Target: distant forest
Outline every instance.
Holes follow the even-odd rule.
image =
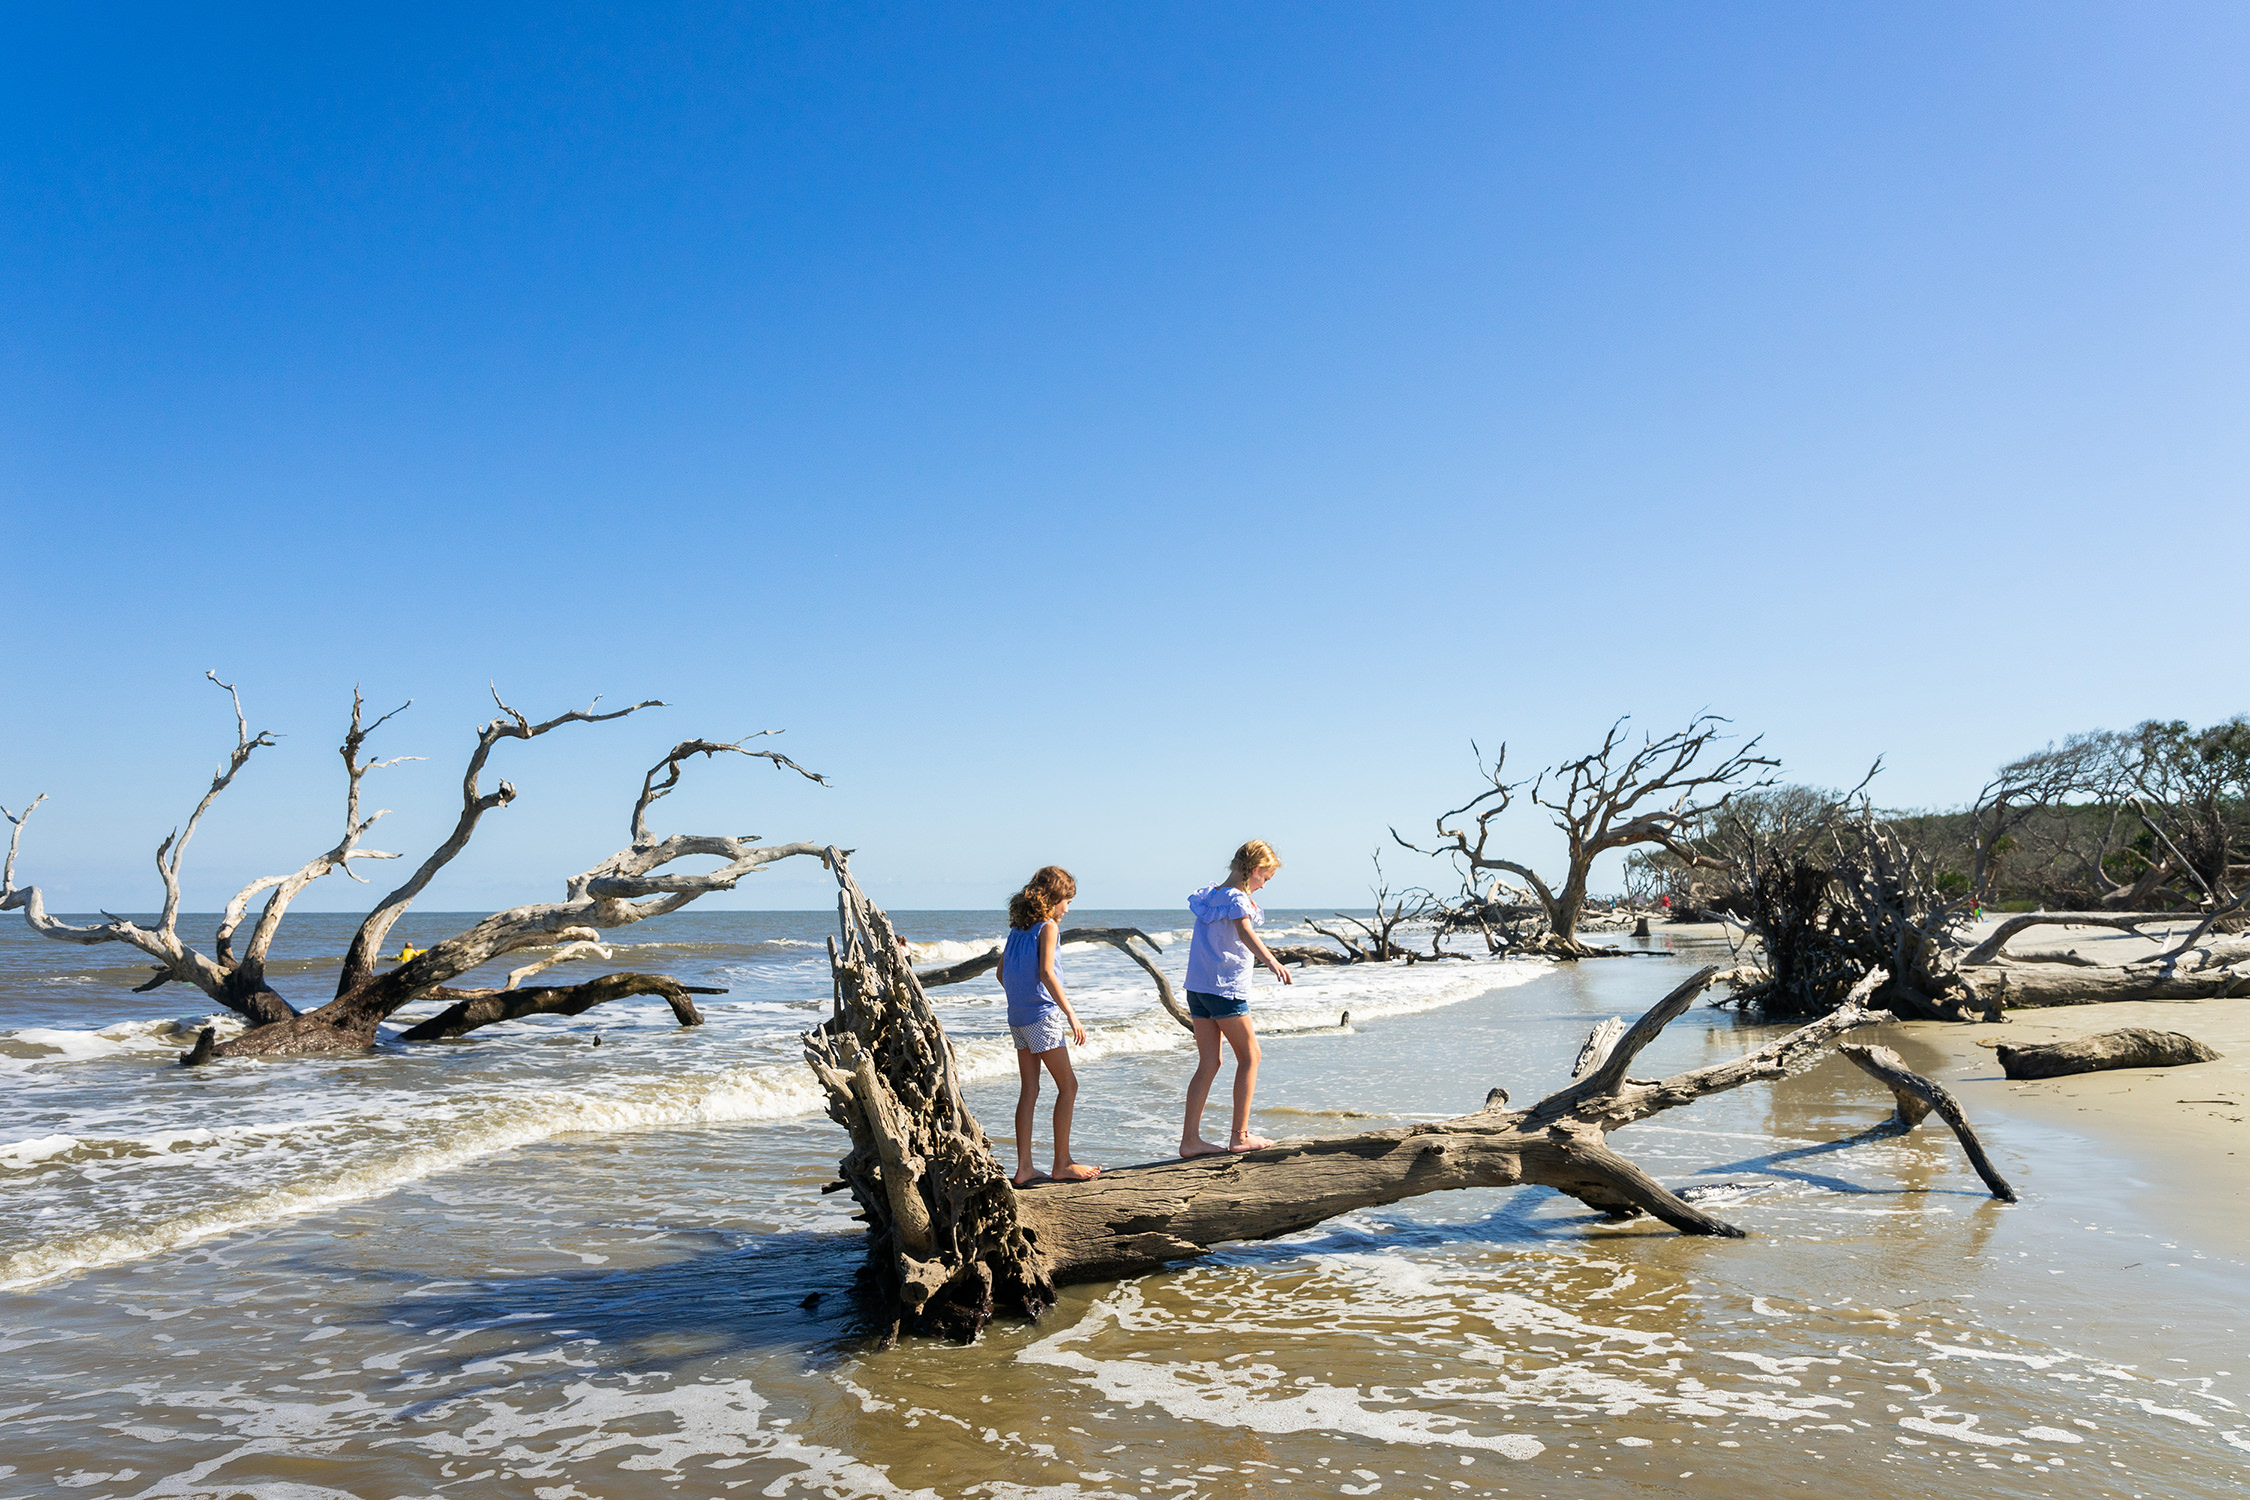
[[[2201,729],[2182,721],[2147,721],[2128,731],[2085,731],[2003,765],[1968,806],[1948,811],[1874,810],[1874,818],[1932,869],[1939,890],[2001,912],[2046,909],[2135,911],[2208,909],[2239,888],[2250,862],[2250,718],[2241,715]],[[1721,855],[1747,838],[1761,841],[1827,823],[1835,808],[1867,798],[1865,784],[1853,793],[1795,785],[1762,786],[1738,793],[1692,832],[1688,847]],[[1731,869],[1696,869],[1667,850],[1653,849],[1629,857],[1627,883],[1635,897],[1670,896],[1677,905],[1747,915],[1751,898],[1739,859]]]

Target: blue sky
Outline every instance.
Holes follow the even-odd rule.
[[[199,837],[191,906],[331,842],[347,695],[416,702],[379,748],[432,758],[385,773],[383,846],[419,854],[443,828],[489,679],[528,711],[661,696],[670,710],[501,752],[521,793],[432,899],[453,906],[537,898],[614,846],[637,775],[673,739],[777,726],[834,790],[713,766],[666,807],[675,823],[855,845],[871,891],[899,907],[990,906],[1037,863],[1069,863],[1093,905],[1172,904],[1252,833],[1284,850],[1283,904],[1360,901],[1368,849],[1466,795],[1472,737],[1528,765],[1579,751],[1620,712],[1665,727],[1706,706],[1765,736],[1798,779],[1849,781],[1880,752],[1894,804],[1962,801],[1994,763],[2074,729],[2244,710],[2243,488],[2250,443],[2250,12],[2222,6],[815,6],[14,10],[0,26],[0,486],[10,642],[0,658],[0,802],[47,790],[22,870],[66,910],[149,904],[148,850],[190,805],[232,728],[206,667],[242,684],[254,721],[282,733]],[[763,876],[735,904],[822,905],[813,870]]]

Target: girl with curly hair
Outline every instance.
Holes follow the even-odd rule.
[[[1083,1182],[1099,1174],[1101,1168],[1074,1162],[1068,1141],[1077,1086],[1065,1039],[1083,1046],[1087,1034],[1070,1005],[1054,965],[1059,943],[1059,918],[1067,912],[1076,892],[1074,877],[1057,865],[1038,870],[1008,904],[1010,931],[1002,951],[999,978],[1008,1000],[1008,1020],[1018,1052],[1020,1087],[1015,1119],[1018,1166],[1012,1181],[1019,1189],[1045,1177],[1033,1166],[1033,1133],[1042,1066],[1053,1076],[1058,1093],[1053,1113],[1054,1141],[1052,1179]]]

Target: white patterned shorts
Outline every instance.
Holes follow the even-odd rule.
[[[1032,1022],[1019,1026],[1010,1026],[1011,1034],[1018,1049],[1035,1053],[1043,1053],[1065,1046],[1069,1028],[1060,1008],[1050,1008]]]

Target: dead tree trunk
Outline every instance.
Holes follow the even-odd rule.
[[[1965,973],[1991,1001],[2003,1008],[2034,1008],[2142,1000],[2250,998],[2250,963],[2200,969],[2154,965],[2112,966],[2079,966],[2063,963],[1989,965]]]
[[[1060,1284],[1144,1273],[1196,1256],[1223,1242],[1287,1235],[1353,1210],[1453,1188],[1543,1184],[1619,1218],[1648,1214],[1686,1233],[1739,1237],[1742,1231],[1685,1201],[1607,1146],[1609,1132],[1715,1093],[1782,1076],[1854,1028],[1892,1018],[1861,1004],[1886,975],[1870,972],[1840,1009],[1741,1058],[1650,1082],[1628,1077],[1631,1062],[1709,985],[1717,970],[1700,970],[1614,1039],[1598,1030],[1573,1082],[1527,1108],[1509,1109],[1505,1090],[1493,1089],[1482,1109],[1450,1121],[1343,1137],[1287,1142],[1263,1150],[1111,1169],[1091,1181],[1014,1189],[959,1094],[945,1036],[882,913],[857,888],[840,853],[829,852],[839,881],[842,934],[833,955],[834,1015],[804,1038],[807,1059],[827,1090],[829,1112],[853,1137],[839,1172],[870,1226],[870,1268],[907,1328],[969,1338],[996,1311],[1037,1316]]]
[[[706,986],[689,986],[662,975],[624,972],[569,986],[546,986],[523,989],[461,989],[441,987],[430,992],[434,998],[456,998],[454,1005],[402,1033],[399,1040],[413,1042],[453,1039],[487,1025],[543,1014],[578,1015],[608,1000],[651,993],[666,998],[681,1026],[700,1026],[704,1021],[691,997],[696,994],[723,994],[725,989]]]

